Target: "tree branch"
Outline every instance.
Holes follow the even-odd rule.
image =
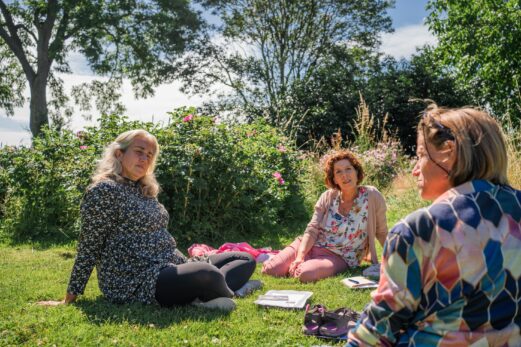
[[[51,60],[54,60],[55,54],[63,49],[65,41],[67,38],[66,32],[69,21],[69,13],[68,9],[63,8],[63,15],[61,20],[59,24],[54,38],[50,44],[49,47],[50,56]]]
[[[34,40],[36,42],[38,41],[36,36],[28,27],[23,24],[18,24],[15,26],[17,30],[20,29],[22,29],[28,33]]]
[[[42,74],[46,79],[55,56],[49,55],[49,45],[50,41],[53,31],[54,24],[55,24],[59,7],[57,1],[58,0],[48,0],[45,22],[39,23],[37,27],[38,27],[39,39],[37,43],[37,60],[38,66],[37,73],[38,75]],[[35,22],[37,19],[37,15],[35,12]]]
[[[4,17],[5,21],[0,28],[0,36],[7,44],[10,49],[17,58],[18,59],[27,78],[30,83],[34,80],[35,76],[35,72],[28,61],[27,56],[23,48],[23,45],[19,36],[11,14],[9,10],[3,0],[0,0],[0,11]],[[5,29],[6,26],[9,31],[9,34]]]

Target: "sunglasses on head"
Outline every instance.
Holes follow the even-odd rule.
[[[440,122],[426,112],[424,112],[422,116],[423,122],[422,127],[423,137],[425,144],[425,149],[429,160],[431,161],[440,168],[448,175],[450,175],[450,172],[433,159],[430,153],[426,142],[427,136],[426,132],[426,128],[434,128],[438,130],[436,135],[446,141],[450,140],[454,141],[455,139],[451,129],[445,126]],[[427,118],[432,121],[433,125],[427,125]]]
[[[427,112],[423,112],[422,116],[423,122],[423,130],[425,133],[425,128],[434,128],[438,130],[437,136],[440,137],[445,140],[450,140],[454,141],[456,139],[455,138],[451,129],[450,128],[445,126],[439,121]],[[428,124],[426,123],[430,120],[432,124]]]

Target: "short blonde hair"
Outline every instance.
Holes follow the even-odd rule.
[[[449,179],[452,185],[456,186],[475,179],[481,179],[488,180],[495,184],[508,185],[507,170],[508,162],[505,139],[502,131],[496,120],[486,112],[471,107],[457,108],[443,108],[431,103],[426,109],[418,125],[418,137],[428,137],[424,139],[439,150],[447,140],[455,141],[456,153],[457,157],[454,165],[449,174]]]
[[[154,174],[156,162],[160,149],[156,137],[145,130],[141,129],[127,131],[121,134],[110,144],[106,147],[102,159],[98,162],[96,170],[92,178],[92,182],[91,186],[102,180],[109,179],[113,179],[119,182],[125,181],[121,175],[122,169],[122,165],[115,155],[118,150],[125,152],[130,146],[136,138],[144,138],[151,141],[154,146],[154,153],[148,170],[144,177],[139,180],[139,185],[144,196],[151,197],[157,197],[160,187]]]

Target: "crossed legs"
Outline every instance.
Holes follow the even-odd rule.
[[[160,272],[156,284],[156,290],[155,295],[156,299],[161,306],[170,307],[176,305],[181,305],[189,303],[198,298],[205,302],[220,297],[232,297],[235,291],[241,287],[247,282],[254,271],[256,263],[252,256],[247,253],[241,252],[229,252],[210,256],[209,263],[203,262],[194,262],[165,267]]]
[[[294,273],[294,277],[298,278],[302,282],[310,282],[332,276],[347,269],[347,264],[341,257],[324,248],[314,246],[304,258],[304,262],[299,265]],[[262,272],[263,273],[277,277],[283,277],[289,275],[288,271],[291,263],[295,260],[296,256],[301,241],[298,237],[287,247],[263,265]]]

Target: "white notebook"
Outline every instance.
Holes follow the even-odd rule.
[[[307,300],[311,297],[313,293],[309,291],[280,290],[270,290],[264,294],[259,296],[255,302],[257,305],[275,307],[290,308],[294,308],[301,309],[305,307]]]
[[[350,277],[342,279],[341,282],[345,285],[350,288],[356,289],[371,288],[376,288],[378,287],[378,283],[363,276],[352,276],[354,277]]]

